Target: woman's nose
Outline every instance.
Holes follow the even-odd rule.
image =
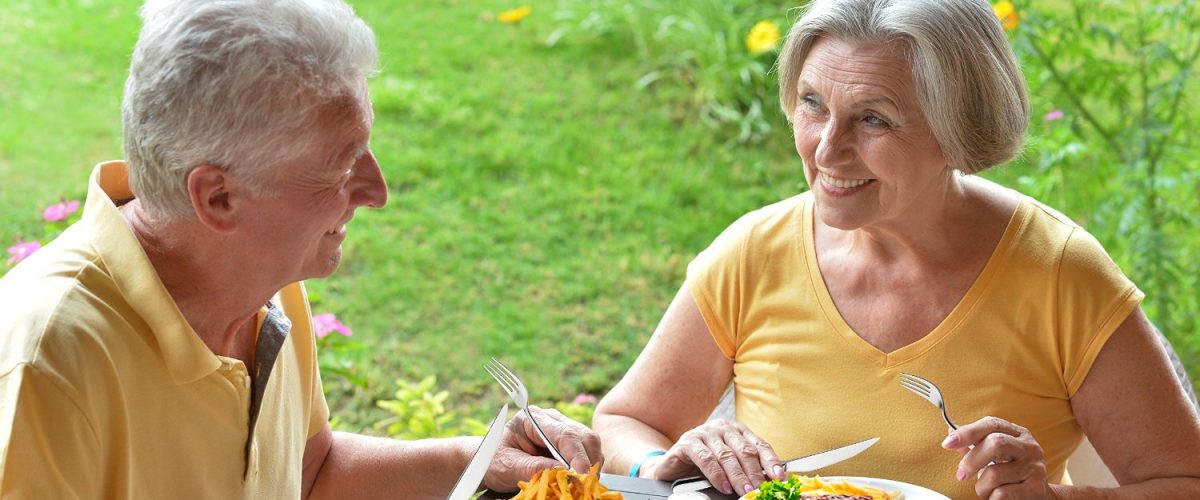
[[[829,119],[821,131],[815,154],[815,159],[820,166],[830,166],[847,161],[851,156],[851,131],[844,127],[839,120]]]

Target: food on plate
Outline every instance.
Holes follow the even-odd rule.
[[[752,491],[743,496],[742,500],[901,500],[904,495],[896,490],[891,492],[843,481],[826,481],[819,476],[811,477],[800,475],[794,475],[783,481],[773,480],[762,483],[757,490]]]
[[[606,487],[599,482],[599,464],[594,464],[587,474],[581,474],[559,467],[543,470],[535,473],[529,482],[518,482],[520,490],[511,500],[623,500],[621,493],[608,491]]]

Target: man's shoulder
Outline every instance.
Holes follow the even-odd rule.
[[[63,241],[56,240],[42,249],[14,268],[0,280],[0,365],[0,369],[9,369],[17,364],[26,363],[38,365],[54,362],[56,351],[71,351],[65,358],[89,354],[87,337],[94,337],[107,330],[122,318],[121,308],[125,306],[115,284],[95,255]]]

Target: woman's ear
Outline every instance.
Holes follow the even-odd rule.
[[[217,166],[205,164],[192,169],[187,176],[187,188],[193,209],[198,219],[202,224],[219,233],[227,234],[233,232],[237,225],[237,209],[236,182],[228,171]]]

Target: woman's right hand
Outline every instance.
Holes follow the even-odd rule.
[[[646,464],[647,470],[641,476],[667,481],[695,475],[699,472],[722,493],[741,495],[752,490],[765,481],[771,479],[783,479],[787,476],[783,465],[769,445],[740,423],[722,419],[709,421],[684,433],[665,455],[659,460]]]

